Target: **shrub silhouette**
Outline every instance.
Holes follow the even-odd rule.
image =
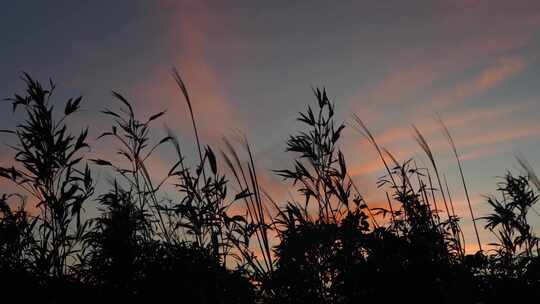
[[[0,175],[14,183],[35,201],[38,214],[31,217],[22,211],[18,211],[13,214],[4,202],[4,212],[6,224],[23,228],[20,234],[24,241],[10,245],[21,246],[12,250],[18,251],[18,265],[25,265],[24,269],[33,276],[45,295],[62,286],[70,285],[77,280],[77,273],[74,268],[87,226],[81,218],[83,205],[94,192],[92,177],[88,166],[82,167],[82,150],[88,146],[85,141],[87,136],[87,130],[83,130],[78,136],[71,135],[64,121],[78,110],[82,98],[69,99],[59,120],[54,118],[54,108],[51,101],[55,86],[51,81],[47,89],[25,73],[23,79],[27,87],[26,94],[22,96],[17,94],[8,100],[12,103],[13,111],[22,108],[27,118],[12,131],[5,131],[15,135],[17,144],[12,147],[15,153],[14,162],[20,166],[0,167]],[[14,215],[15,219],[7,220]]]
[[[97,138],[115,145],[121,160],[113,160],[106,154],[87,163],[87,129],[72,134],[68,122],[79,109],[82,97],[69,99],[61,111],[56,110],[52,98],[55,86],[51,81],[46,88],[26,74],[22,77],[26,87],[25,93],[8,99],[14,111],[21,109],[25,116],[15,129],[2,131],[15,137],[13,163],[0,168],[0,176],[16,185],[22,193],[4,193],[0,198],[0,284],[6,291],[1,299],[52,303],[112,301],[176,301],[194,303],[344,303],[368,302],[490,303],[540,295],[540,242],[528,220],[537,201],[540,182],[529,165],[522,159],[518,159],[526,174],[516,176],[508,172],[497,187],[503,197],[489,196],[486,203],[494,210],[484,218],[476,218],[469,200],[469,209],[480,251],[473,253],[465,252],[465,240],[444,173],[438,169],[436,157],[419,129],[413,127],[416,140],[428,159],[429,168],[419,168],[414,159],[399,160],[377,143],[376,138],[356,115],[352,125],[377,151],[386,171],[376,184],[387,197],[387,207],[371,208],[349,174],[345,155],[339,148],[340,139],[347,126],[336,121],[334,107],[325,90],[314,89],[316,103],[297,118],[305,127],[288,138],[286,152],[295,156],[290,168],[275,170],[297,194],[286,202],[275,202],[260,183],[253,153],[247,139],[243,137],[239,148],[226,138],[218,159],[212,147],[204,145],[197,131],[195,111],[186,84],[175,69],[172,73],[189,110],[196,142],[191,146],[182,145],[172,131],[156,141],[151,125],[165,114],[165,110],[140,120],[127,98],[116,92],[112,93],[119,106],[101,111],[113,121],[111,127]],[[171,148],[176,154],[164,179],[155,182],[148,161],[157,150]],[[476,224],[482,220],[498,241],[484,252]],[[113,176],[105,189],[95,190],[92,172],[98,166]],[[448,129],[441,121],[443,133],[449,141],[457,161],[466,197],[468,192],[458,152]],[[99,214],[91,219],[83,208],[90,202],[97,203]],[[194,148],[197,158],[191,163],[184,150]]]

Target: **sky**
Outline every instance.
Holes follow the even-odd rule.
[[[436,121],[437,114],[447,123],[461,154],[474,208],[480,216],[490,212],[483,196],[495,192],[499,178],[508,170],[519,172],[515,156],[521,154],[540,171],[540,58],[540,1],[463,0],[449,1],[190,1],[179,0],[53,1],[1,0],[0,23],[0,69],[1,97],[8,97],[24,88],[19,76],[23,70],[44,81],[51,77],[56,82],[59,99],[77,95],[84,95],[83,110],[71,124],[79,127],[90,126],[92,153],[113,154],[111,142],[95,142],[95,138],[109,128],[110,121],[98,111],[115,105],[111,90],[122,92],[134,105],[141,118],[167,108],[167,113],[156,131],[159,136],[165,123],[190,147],[193,137],[187,108],[170,74],[173,65],[179,69],[190,91],[203,141],[219,149],[222,145],[221,138],[246,134],[253,148],[266,188],[279,199],[286,199],[286,185],[269,170],[286,167],[292,156],[283,153],[288,135],[302,127],[295,119],[298,113],[315,102],[312,87],[325,87],[336,106],[338,118],[350,123],[353,112],[362,118],[381,144],[402,161],[415,156],[419,163],[428,163],[412,137],[411,124],[416,125],[425,135],[446,175],[470,243],[473,236],[457,169],[449,147]],[[382,198],[374,183],[383,172],[372,147],[349,126],[341,142],[351,173],[367,201],[376,206]],[[12,113],[7,103],[0,109],[0,129],[12,128],[20,117]],[[151,160],[157,176],[166,171],[170,154],[161,150],[159,156]],[[540,227],[540,218],[530,219]],[[0,150],[4,156],[9,152],[3,146]]]

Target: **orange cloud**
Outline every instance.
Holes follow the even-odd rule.
[[[398,69],[392,72],[387,76],[369,92],[367,92],[366,96],[377,103],[388,103],[397,102],[405,96],[415,94],[431,85],[436,78],[437,74],[433,65],[424,63],[419,64],[413,64],[402,69]]]
[[[484,92],[488,90],[496,87],[505,81],[513,77],[523,71],[526,66],[525,61],[517,57],[504,57],[497,60],[497,63],[483,70],[474,78],[456,88],[455,97],[460,99]]]
[[[460,130],[467,128],[468,141],[464,141],[458,140],[460,145],[471,145],[475,140],[470,140],[470,134],[476,132],[477,134],[480,130],[471,128],[472,123],[476,126],[489,121],[508,115],[527,110],[531,104],[522,105],[509,104],[511,105],[503,105],[496,107],[482,107],[470,108],[464,113],[458,113],[451,116],[446,116],[442,118],[446,126],[453,131]],[[400,126],[385,131],[380,134],[374,134],[378,144],[384,146],[401,144],[401,146],[414,140],[409,126]],[[424,136],[428,137],[441,134],[441,125],[434,119],[412,119],[412,121],[420,121],[419,128],[422,132]],[[510,133],[500,138],[503,142],[506,139],[512,139]],[[520,136],[524,130],[518,131],[515,136]],[[496,139],[497,135],[491,135],[493,141]],[[396,155],[403,154],[403,152],[396,152]]]
[[[461,146],[466,146],[479,145],[477,146],[499,143],[529,137],[535,137],[540,136],[540,131],[536,125],[530,125],[528,126],[521,126],[521,127],[487,133],[472,137],[468,137],[460,142]]]
[[[354,166],[351,168],[349,173],[351,176],[364,175],[372,174],[379,171],[383,170],[384,166],[382,162],[379,160],[373,160],[375,161],[366,162],[359,165]]]
[[[158,66],[152,72],[147,82],[139,85],[135,89],[138,96],[152,102],[139,103],[137,108],[143,113],[154,113],[167,108],[168,112],[164,119],[171,128],[181,130],[185,132],[191,132],[192,128],[187,105],[181,93],[170,74],[170,68],[173,64],[178,68],[189,92],[198,128],[204,143],[217,143],[227,130],[236,128],[245,129],[243,125],[244,120],[241,113],[228,98],[227,91],[221,76],[210,60],[210,43],[209,32],[219,25],[219,17],[210,11],[205,1],[160,1],[159,5],[164,9],[168,10],[173,17],[166,19],[168,31],[163,34],[166,48],[173,51],[171,66]]]
[[[488,91],[496,88],[524,71],[526,67],[526,61],[519,57],[500,57],[495,61],[497,62],[481,70],[473,77],[456,85],[454,88],[444,91],[424,102],[430,104],[433,109],[441,109],[450,105],[454,106],[457,104],[461,103],[467,98],[484,93]]]
[[[483,148],[475,149],[466,153],[461,154],[459,158],[463,161],[472,160],[489,156],[495,155],[501,152],[501,149],[500,149],[496,147],[485,147]]]

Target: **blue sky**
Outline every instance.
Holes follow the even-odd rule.
[[[381,143],[402,160],[415,156],[427,164],[411,135],[411,124],[415,124],[426,136],[447,176],[459,210],[465,211],[464,198],[450,150],[435,121],[437,113],[447,122],[462,155],[476,210],[483,215],[488,211],[483,195],[495,192],[497,179],[508,170],[516,170],[515,153],[522,153],[535,168],[540,168],[540,85],[540,4],[536,1],[270,1],[45,1],[3,1],[0,13],[0,78],[3,96],[7,97],[21,89],[20,72],[25,71],[44,81],[51,76],[58,84],[58,99],[80,94],[85,96],[84,110],[73,124],[77,126],[89,125],[92,139],[107,129],[107,120],[98,111],[114,102],[109,91],[114,89],[123,93],[133,102],[141,116],[168,109],[164,122],[175,130],[185,143],[193,140],[185,105],[170,75],[170,68],[177,65],[189,86],[204,140],[219,148],[221,136],[233,136],[240,131],[246,133],[253,146],[268,188],[280,199],[286,197],[283,185],[268,169],[285,166],[290,157],[282,153],[288,135],[300,126],[295,120],[297,113],[313,102],[312,87],[325,86],[336,105],[339,117],[348,122],[353,112],[363,118]],[[366,198],[376,204],[382,198],[373,185],[382,172],[373,149],[349,127],[341,143],[350,167]],[[6,103],[0,114],[0,129],[12,127],[17,118]],[[157,176],[165,170],[169,153],[165,150],[153,161]],[[97,142],[92,153],[111,153],[110,143]],[[463,212],[465,228],[471,227],[467,215]]]

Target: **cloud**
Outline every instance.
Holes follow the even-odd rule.
[[[415,94],[431,85],[436,79],[438,75],[434,66],[428,63],[417,63],[391,72],[386,76],[368,92],[366,94],[367,98],[378,103],[395,103],[407,96]]]
[[[502,105],[495,107],[471,107],[454,114],[441,117],[447,127],[452,131],[467,128],[469,135],[472,131],[481,132],[478,127],[485,127],[488,122],[495,121],[499,118],[525,111],[530,108],[531,104],[524,104],[522,103],[512,104]],[[376,139],[379,144],[384,146],[390,144],[408,142],[412,140],[412,134],[409,126],[399,126],[385,131],[378,135],[376,135]],[[431,136],[437,134],[441,134],[441,125],[435,120],[436,116],[433,112],[431,119],[423,117],[416,117],[410,120],[414,123],[420,122],[418,125],[425,136]],[[471,130],[472,125],[474,129]]]
[[[540,133],[534,123],[521,122],[517,123],[500,123],[504,118],[521,114],[526,111],[530,111],[533,104],[518,103],[495,107],[479,107],[471,108],[465,113],[458,112],[450,116],[444,117],[445,124],[449,127],[463,161],[499,154],[511,148],[513,141],[540,137]],[[348,142],[345,152],[348,162],[350,174],[358,181],[362,181],[361,189],[364,195],[373,196],[376,200],[383,201],[384,197],[380,197],[381,190],[375,186],[376,179],[385,173],[385,168],[375,150],[358,134],[356,140]],[[414,140],[409,126],[391,128],[379,134],[373,132],[378,144],[388,149],[400,163],[414,157],[418,162],[420,167],[426,166],[431,167],[426,163],[421,162],[426,157]],[[422,119],[419,125],[438,161],[439,165],[444,164],[439,169],[444,169],[448,161],[453,164],[454,160],[450,155],[451,147],[442,132],[441,127],[435,119]],[[392,160],[386,159],[390,165]]]
[[[481,146],[494,144],[504,142],[520,139],[531,137],[536,137],[540,136],[540,131],[537,125],[524,125],[516,127],[484,133],[476,136],[470,136],[459,141],[462,146]]]
[[[473,160],[486,157],[489,156],[495,155],[500,153],[504,150],[498,147],[481,147],[483,148],[474,149],[471,151],[464,153],[460,154],[460,159],[463,161]]]
[[[483,68],[479,69],[474,75],[467,78],[464,74],[461,79],[467,79],[458,82],[456,85],[450,85],[424,100],[423,104],[428,105],[431,110],[444,110],[450,106],[454,107],[465,102],[467,98],[477,96],[499,87],[508,81],[516,77],[526,69],[527,65],[527,61],[523,58],[516,56],[509,57],[504,56],[497,59],[492,63]]]
[[[380,159],[364,162],[358,165],[352,166],[349,170],[349,174],[352,176],[359,176],[372,174],[380,171],[384,169],[384,165]]]
[[[146,102],[140,102],[137,106],[142,113],[151,113],[167,109],[168,113],[164,118],[170,127],[182,132],[192,132],[191,120],[185,100],[169,72],[172,64],[178,68],[189,92],[198,129],[203,138],[204,143],[218,143],[226,130],[238,128],[245,129],[243,115],[229,99],[226,86],[223,77],[213,63],[210,53],[214,47],[210,37],[210,32],[220,26],[219,16],[212,12],[205,1],[159,1],[160,8],[168,10],[170,17],[163,21],[166,25],[166,30],[163,34],[164,45],[170,57],[170,66],[157,66],[151,71],[147,81],[138,85],[135,90],[138,96]]]
[[[503,57],[498,59],[496,63],[481,71],[478,75],[467,82],[460,85],[456,88],[455,95],[456,98],[461,99],[474,95],[479,94],[496,87],[515,76],[524,70],[526,66],[525,61],[518,57]]]

